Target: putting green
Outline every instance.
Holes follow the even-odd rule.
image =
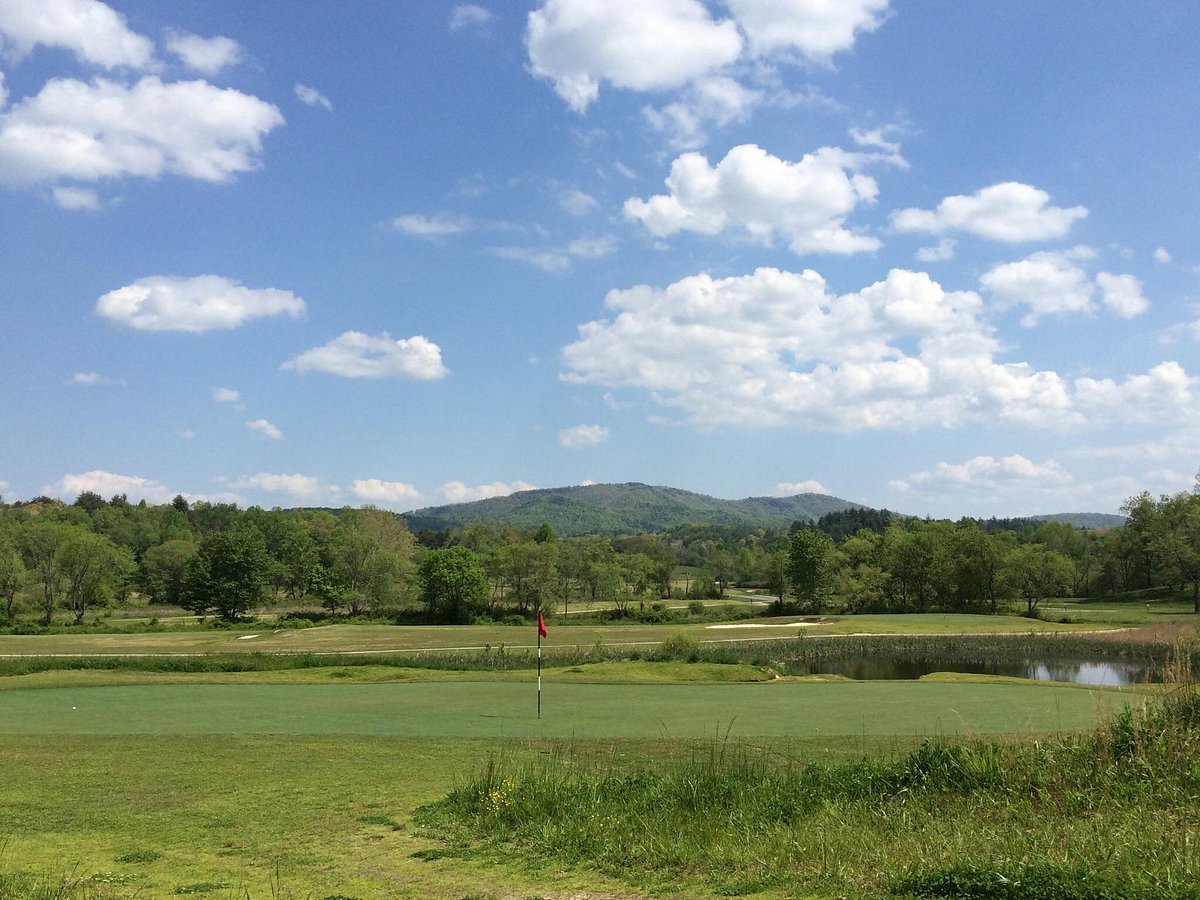
[[[0,734],[347,734],[428,737],[539,737],[570,738],[758,736],[927,735],[1040,732],[1088,728],[1121,704],[1141,701],[1141,695],[1066,687],[1016,684],[948,684],[912,682],[683,685],[556,684],[543,693],[543,718],[536,720],[534,686],[524,682],[314,685],[175,684],[21,690],[0,693]]]

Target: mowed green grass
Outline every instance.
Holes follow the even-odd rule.
[[[418,652],[426,650],[496,647],[529,648],[537,641],[533,626],[437,626],[331,625],[300,629],[275,629],[265,622],[259,630],[195,630],[126,634],[93,634],[0,635],[0,655],[90,655],[348,652]],[[955,614],[844,616],[825,624],[803,624],[800,617],[751,620],[728,627],[699,624],[642,625],[560,625],[551,617],[549,638],[543,643],[549,653],[556,647],[590,647],[598,642],[614,646],[658,643],[682,631],[703,642],[790,638],[802,631],[807,635],[884,634],[1020,633],[1068,632],[1100,628],[1103,624],[1059,624],[1011,616],[982,616]]]
[[[0,734],[125,735],[265,734],[494,738],[694,738],[717,735],[803,737],[853,735],[968,735],[998,733],[1037,733],[1088,728],[1126,702],[1140,702],[1145,695],[1065,686],[997,683],[881,682],[781,682],[750,684],[617,684],[545,683],[542,719],[537,719],[533,683],[478,681],[348,684],[196,683],[52,688],[0,691]]]

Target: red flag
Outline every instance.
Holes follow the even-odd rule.
[[[542,613],[539,610],[538,617],[538,633],[539,637],[546,637],[548,633]]]

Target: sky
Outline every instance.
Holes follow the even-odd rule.
[[[1200,463],[1200,16],[1192,0],[962,3],[957,0],[570,0],[329,4],[315,0],[0,0],[0,493],[6,501],[93,492],[163,503],[175,496],[269,507],[365,505],[404,510],[546,487],[612,482],[657,483],[727,498],[819,492],[912,514],[955,517],[1117,510],[1129,495],[1190,490]]]

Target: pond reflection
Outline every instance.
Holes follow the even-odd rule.
[[[1006,661],[945,658],[930,656],[909,657],[835,658],[810,663],[795,668],[796,674],[816,674],[839,675],[857,680],[913,680],[935,672],[947,672],[1003,676],[1101,686],[1123,686],[1151,681],[1152,673],[1149,663],[1130,661],[1107,661],[1075,659],[1059,659],[1055,660],[1030,658]]]

